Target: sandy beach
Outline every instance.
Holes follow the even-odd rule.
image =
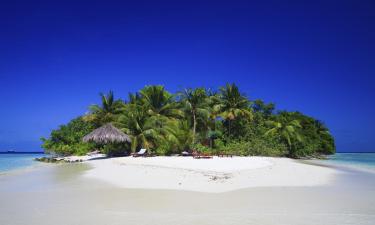
[[[133,158],[127,157],[68,164],[42,166],[22,172],[0,176],[0,224],[9,225],[109,225],[132,224],[142,225],[161,224],[165,225],[180,224],[190,224],[205,225],[214,224],[223,225],[234,224],[238,225],[252,224],[269,225],[273,224],[302,225],[373,224],[375,220],[375,178],[374,174],[306,164],[292,159],[255,157],[247,158],[215,158],[211,161],[202,159],[194,160],[190,158],[174,157]]]
[[[122,188],[151,189],[166,189],[205,192],[217,193],[253,187],[265,187],[312,186],[327,185],[334,180],[335,176],[339,172],[331,168],[314,166],[301,163],[292,159],[284,158],[258,157],[234,157],[225,158],[215,157],[212,159],[195,159],[191,157],[155,157],[143,158],[124,157],[102,160],[88,161],[88,164],[92,166],[92,169],[86,172],[85,176],[107,182]]]

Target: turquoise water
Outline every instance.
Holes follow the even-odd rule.
[[[329,157],[328,163],[336,165],[348,167],[356,169],[363,169],[369,171],[375,172],[375,153],[337,153],[337,154],[330,156]]]
[[[45,155],[41,154],[0,154],[0,173],[3,172],[11,171],[12,170],[26,168],[37,164],[39,163],[33,160],[33,159],[37,157],[41,157]]]

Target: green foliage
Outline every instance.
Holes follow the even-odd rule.
[[[276,134],[288,145],[289,151],[288,156],[295,158],[315,156],[321,154],[333,154],[335,150],[333,137],[329,134],[328,130],[323,123],[303,114],[299,112],[289,112],[283,111],[272,117],[272,120],[265,122],[270,128],[265,134],[267,135],[271,134],[275,135]]]
[[[253,116],[252,110],[250,107],[250,103],[246,96],[240,93],[239,88],[234,84],[228,84],[224,87],[220,88],[220,93],[218,97],[218,103],[214,107],[214,111],[216,111],[220,117],[224,119],[224,125],[226,128],[227,137],[232,138],[233,125],[232,125],[234,121],[239,118],[251,120]]]
[[[281,112],[279,115],[274,117],[274,120],[270,120],[265,122],[266,125],[270,127],[270,128],[266,133],[265,131],[265,135],[277,135],[282,138],[283,141],[287,144],[289,148],[289,152],[291,156],[295,156],[294,152],[296,143],[301,142],[302,142],[301,131],[302,125],[301,127],[300,121],[291,117],[289,113],[287,112]]]
[[[216,109],[221,113],[220,116],[228,120],[233,120],[240,116],[247,117],[251,118],[252,114],[250,107],[249,108],[250,103],[248,99],[247,99],[245,95],[241,94],[238,88],[235,84],[228,84],[224,87],[220,88],[219,102],[216,106]]]
[[[223,152],[227,154],[237,155],[244,156],[285,156],[286,150],[286,146],[278,142],[266,142],[265,140],[261,139],[255,139],[251,141],[238,141],[231,142],[225,146],[220,149],[219,148],[219,152]]]
[[[170,119],[183,117],[183,112],[178,108],[178,104],[174,100],[174,96],[165,90],[163,86],[157,85],[159,86],[147,86],[140,91],[139,97],[140,103],[144,108],[150,116],[162,117],[166,117]]]
[[[89,107],[90,113],[82,118],[87,122],[91,122],[94,124],[98,127],[108,123],[114,122],[122,111],[124,107],[124,102],[121,100],[116,100],[114,99],[114,95],[112,91],[108,91],[110,92],[107,94],[100,93],[101,101],[101,105],[92,105]]]
[[[191,143],[193,143],[193,134],[187,121],[181,120],[178,124],[174,126],[169,130],[170,132],[170,140],[171,144],[169,145],[171,149],[171,153],[181,153],[182,151],[189,150],[190,148]]]
[[[42,146],[46,151],[46,152],[59,154],[60,155],[73,155],[71,154],[80,155],[84,155],[95,147],[94,144],[88,143],[82,143],[82,137],[91,132],[95,128],[94,124],[84,121],[81,116],[77,118],[72,120],[67,125],[63,125],[59,127],[59,129],[52,131],[49,138],[40,138],[43,142]]]
[[[238,155],[286,156],[295,158],[316,156],[322,154],[333,154],[335,150],[334,138],[329,132],[328,128],[320,121],[299,112],[275,111],[275,105],[258,100],[250,101],[239,89],[235,84],[228,84],[217,91],[203,88],[185,89],[174,95],[165,90],[164,86],[146,86],[137,93],[130,93],[127,101],[115,100],[113,93],[101,94],[101,104],[90,106],[90,113],[82,117],[79,117],[51,132],[50,138],[43,138],[43,147],[48,151],[64,155],[75,154],[83,154],[99,146],[80,142],[82,137],[101,125],[110,122],[130,136],[132,141],[131,145],[123,144],[108,144],[101,147],[102,151],[111,155],[122,155],[130,150],[135,151],[141,148],[145,148],[159,155],[170,155],[193,149],[203,152],[214,154],[224,152],[229,154]]]
[[[191,145],[191,149],[204,153],[208,153],[212,154],[213,153],[213,149],[211,149],[207,146],[205,146],[200,143],[196,143]]]
[[[185,113],[185,117],[189,120],[192,121],[192,142],[195,143],[196,133],[198,122],[202,123],[203,127],[204,126],[206,121],[208,120],[210,112],[209,113],[208,102],[208,97],[204,88],[198,88],[196,89],[186,89],[182,92],[180,92],[181,100]]]
[[[173,153],[172,150],[172,146],[171,148],[172,143],[170,142],[164,141],[160,143],[155,150],[155,153],[158,155],[169,155]]]
[[[262,114],[264,117],[268,117],[272,115],[274,110],[275,110],[275,105],[272,103],[267,104],[262,101],[263,100],[258,99],[254,101],[252,105],[252,110],[253,108],[254,112],[258,112]]]
[[[156,115],[149,115],[146,111],[144,106],[136,105],[129,105],[123,115],[119,117],[117,124],[122,130],[130,136],[132,141],[131,145],[131,149],[134,151],[141,148],[152,149],[156,149],[163,141],[170,140],[174,139],[172,132],[176,125],[176,121],[164,116]]]

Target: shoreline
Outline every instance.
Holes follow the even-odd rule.
[[[0,177],[11,176],[16,175],[20,175],[40,169],[48,167],[52,167],[56,165],[49,163],[38,162],[34,162],[33,164],[25,166],[0,171]]]
[[[108,158],[96,160],[89,160],[73,163],[47,163],[39,162],[27,167],[6,171],[0,172],[0,177],[10,177],[14,175],[21,175],[45,168],[74,167],[73,165],[83,165],[87,167],[86,171],[78,176],[79,180],[87,178],[101,182],[104,182],[117,188],[133,189],[168,190],[187,191],[213,193],[221,193],[249,188],[266,187],[306,187],[331,185],[338,175],[345,172],[335,166],[327,165],[321,162],[300,160],[278,157],[261,157],[257,156],[245,157],[238,157],[238,156],[227,158],[215,157],[212,159],[194,159],[190,157],[157,156],[159,157],[124,157]],[[74,159],[81,159],[83,157],[75,157]],[[308,178],[304,174],[309,174]]]
[[[277,170],[285,163],[293,173],[289,173],[289,177],[302,176],[293,172],[314,168],[314,172],[310,174],[304,174],[304,179],[294,184],[290,183],[286,186],[275,186],[275,182],[280,184],[280,180],[272,180],[274,185],[249,187],[221,192],[213,192],[212,188],[219,186],[231,179],[223,180],[209,181],[209,177],[201,175],[204,171],[192,172],[184,165],[178,164],[185,169],[160,168],[156,165],[149,166],[139,165],[117,165],[123,163],[124,158],[113,158],[109,160],[97,160],[80,163],[52,164],[48,166],[12,176],[0,177],[0,209],[0,224],[15,225],[48,225],[52,223],[56,225],[76,224],[89,225],[114,224],[125,223],[131,225],[144,225],[163,224],[167,225],[182,224],[208,225],[212,224],[223,225],[234,224],[238,225],[253,224],[271,225],[278,224],[298,224],[305,225],[324,224],[328,225],[347,224],[356,224],[371,225],[375,220],[375,192],[373,188],[375,184],[374,174],[369,174],[358,171],[354,173],[346,173],[333,168],[311,165],[306,165],[301,161],[280,158],[263,158],[267,160],[276,160],[273,170],[269,166],[255,167],[229,172],[249,180],[258,180],[258,176],[250,176],[258,173],[265,177],[270,176],[269,171]],[[109,164],[109,168],[128,167],[142,172],[137,177],[145,183],[150,182],[149,177],[156,176],[153,180],[163,181],[171,175],[175,176],[187,173],[192,173],[194,180],[198,180],[197,187],[202,184],[211,189],[203,191],[178,189],[151,189],[129,188],[111,183],[102,178],[87,176],[93,171],[104,169],[103,165],[92,165],[98,163]],[[333,177],[324,183],[318,182],[311,186],[301,185],[307,178],[314,178],[314,174],[322,178],[322,174],[326,174],[326,170],[334,172]],[[133,162],[144,164],[144,159],[150,159],[127,157]],[[208,163],[206,159],[198,159],[197,162]],[[125,175],[123,182],[131,182]],[[228,173],[223,167],[221,173]],[[118,159],[118,163],[112,161]]]
[[[106,182],[120,188],[143,189],[179,190],[190,191],[214,193],[219,193],[257,187],[302,187],[330,185],[340,171],[330,168],[305,164],[297,160],[286,158],[262,157],[244,157],[222,158],[215,157],[212,159],[196,159],[185,157],[154,157],[146,158],[120,157],[84,162],[90,165],[92,169],[86,171],[83,175],[84,177],[98,180]]]

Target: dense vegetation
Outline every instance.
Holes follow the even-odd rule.
[[[159,155],[170,155],[193,149],[209,153],[225,153],[239,155],[254,155],[300,157],[308,157],[335,153],[334,140],[327,128],[322,122],[299,112],[275,111],[275,104],[267,104],[260,100],[251,101],[243,94],[239,90],[235,84],[228,84],[217,91],[208,90],[204,88],[188,89],[172,94],[165,90],[163,86],[146,86],[136,94],[129,94],[128,100],[115,99],[113,93],[101,94],[101,105],[94,105],[90,107],[90,113],[72,120],[58,129],[52,131],[49,138],[42,138],[43,143],[42,147],[48,152],[54,152],[61,155],[82,154],[94,149],[100,149],[108,153],[116,150],[116,145],[99,146],[92,143],[82,143],[82,137],[96,128],[110,122],[131,137],[132,141],[131,145],[122,145],[121,149],[127,153],[143,148],[148,149]]]

